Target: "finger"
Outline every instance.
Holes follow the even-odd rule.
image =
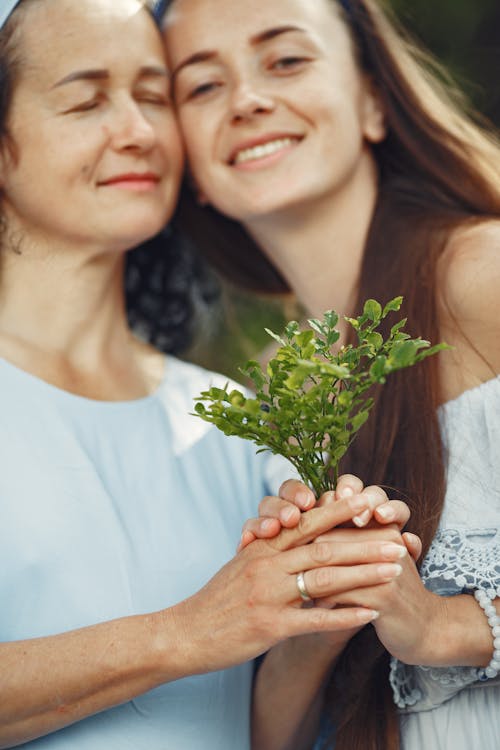
[[[243,524],[242,535],[237,551],[239,551],[256,539],[267,539],[275,537],[278,535],[282,527],[280,521],[274,518],[255,518],[249,519]],[[246,536],[247,533],[251,534],[252,538]]]
[[[290,501],[273,496],[268,496],[263,499],[259,505],[259,516],[278,519],[280,521],[280,525],[289,528],[296,526],[300,518],[301,510],[294,504]]]
[[[343,603],[342,594],[348,593],[351,597],[356,595],[356,589],[364,589],[382,584],[391,582],[402,574],[402,566],[398,563],[377,563],[373,564],[348,566],[333,566],[323,567],[307,570],[303,573],[305,588],[311,599],[317,599],[334,596],[336,601]],[[288,576],[291,600],[301,604],[302,600],[297,584],[296,576]],[[356,600],[356,604],[364,603]]]
[[[318,536],[315,540],[317,542],[322,542],[326,541],[339,543],[344,542],[352,542],[367,542],[375,540],[391,542],[405,546],[401,533],[395,524],[385,526],[377,525],[360,528],[345,526],[333,529],[325,533]]]
[[[327,491],[321,495],[318,501],[318,506],[322,507],[325,505],[331,504],[337,500],[335,491]]]
[[[349,474],[345,474],[340,476],[337,482],[335,493],[337,500],[343,499],[347,499],[362,492],[364,487],[363,482],[356,476]]]
[[[359,587],[355,590],[351,590],[339,591],[339,593],[321,598],[321,605],[331,608],[336,607],[342,608],[360,606],[368,608],[378,608],[377,611],[383,611],[384,596],[387,590],[383,586]],[[382,583],[390,585],[398,576],[395,577]]]
[[[399,529],[403,529],[410,517],[411,513],[407,504],[401,501],[394,500],[384,503],[375,508],[373,515],[376,521],[381,524],[396,523]]]
[[[422,544],[421,539],[416,535],[408,532],[404,532],[402,536],[408,551],[414,562],[418,561],[422,553]]]
[[[286,500],[292,503],[302,510],[308,510],[315,506],[316,499],[312,490],[303,483],[295,479],[291,479],[284,482],[279,489],[279,496],[284,500]]]
[[[373,485],[365,488],[362,492],[351,497],[348,501],[355,514],[352,519],[355,525],[359,528],[366,526],[371,519],[375,508],[380,505],[388,502],[388,497],[384,490],[379,486]]]
[[[302,635],[309,633],[330,632],[349,630],[353,630],[376,620],[379,615],[377,611],[359,607],[332,609],[314,608],[296,608],[288,610],[285,617],[284,630],[287,636]]]
[[[247,530],[243,530],[239,543],[237,547],[236,552],[238,553],[252,542],[255,541],[256,537],[251,531]]]
[[[311,541],[321,534],[326,532],[335,527],[352,519],[353,512],[348,501],[341,500],[335,503],[315,508],[301,514],[298,525],[293,529],[283,529],[276,539],[268,539],[267,543],[274,549],[280,551],[293,548]]]
[[[315,542],[281,553],[280,562],[287,572],[293,574],[320,567],[331,566],[351,566],[363,564],[382,562],[397,562],[409,554],[404,545],[382,540],[369,540],[371,541],[347,542]]]

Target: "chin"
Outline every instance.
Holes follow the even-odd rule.
[[[244,222],[281,214],[290,210],[294,211],[309,200],[302,187],[292,191],[284,190],[282,185],[281,189],[260,191],[253,195],[240,193],[238,204],[224,205],[225,201],[221,201],[218,207],[214,202],[215,207],[222,213],[237,221]]]
[[[138,245],[157,234],[165,227],[169,220],[171,215],[171,211],[162,210],[161,213],[157,211],[149,215],[138,217],[132,222],[130,215],[124,218],[119,227],[119,233],[123,238],[128,247],[132,247]]]

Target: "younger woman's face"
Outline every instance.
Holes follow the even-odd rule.
[[[348,188],[354,180],[373,178],[374,170],[365,169],[366,160],[372,160],[369,143],[381,140],[385,134],[383,113],[368,81],[358,70],[349,34],[335,4],[328,0],[174,0],[166,18],[165,37],[169,62],[173,75],[173,94],[193,176],[201,195],[222,212],[238,220],[246,222],[285,211],[293,211],[304,204],[331,199]]]
[[[161,36],[149,14],[137,0],[40,0],[20,7],[17,46],[22,61],[8,119],[8,127],[15,146],[13,154],[4,146],[0,160],[0,185],[2,192],[2,209],[11,228],[22,236],[35,241],[38,237],[51,245],[107,247],[123,249],[139,243],[159,230],[172,213],[183,166],[183,152],[174,116],[169,100],[169,79]]]

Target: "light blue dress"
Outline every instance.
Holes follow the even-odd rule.
[[[164,381],[153,395],[131,402],[98,402],[61,391],[0,359],[0,642],[50,635],[119,617],[153,611],[173,605],[199,590],[234,553],[244,519],[255,515],[258,502],[285,478],[285,466],[264,454],[256,457],[254,445],[237,438],[229,438],[192,415],[193,397],[211,383],[222,385],[226,380],[173,358],[167,358]],[[136,699],[22,746],[36,750],[249,750],[249,715],[252,663],[221,672],[182,679],[156,689]]]
[[[427,588],[442,595],[471,593],[476,589],[484,589],[492,596],[500,596],[500,376],[464,393],[440,407],[439,414],[443,439],[448,454],[447,487],[443,512],[437,533],[420,572]],[[401,750],[500,750],[500,678],[480,681],[480,670],[468,667],[432,668],[405,665],[393,658],[390,677],[395,702],[400,712]],[[326,719],[314,750],[320,750],[331,733],[331,726]]]

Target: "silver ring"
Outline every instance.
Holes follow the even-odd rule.
[[[296,576],[296,584],[301,598],[304,602],[308,602],[312,601],[312,597],[310,596],[306,586],[305,581],[304,572],[299,572]]]

